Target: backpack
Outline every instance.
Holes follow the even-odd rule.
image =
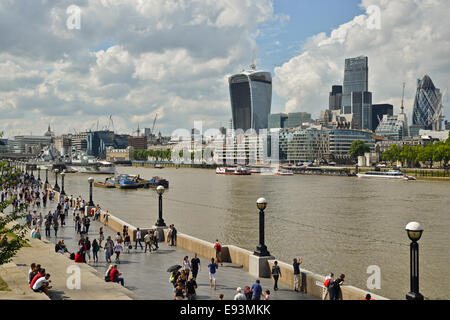
[[[75,253],[71,253],[70,255],[70,259],[73,260],[75,260]]]
[[[330,279],[328,279],[324,282],[324,286],[328,288],[330,284]]]

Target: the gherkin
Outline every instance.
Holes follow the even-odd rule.
[[[412,119],[414,125],[422,126],[425,130],[442,130],[443,115],[442,100],[442,95],[439,89],[435,87],[431,79],[428,75],[425,75],[422,80],[418,79],[417,91],[415,98]]]

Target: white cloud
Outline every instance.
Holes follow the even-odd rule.
[[[68,7],[74,4],[72,0],[23,2],[7,1],[0,2],[0,30],[9,30],[0,34],[0,127],[9,137],[22,131],[28,133],[30,125],[35,133],[45,132],[49,121],[58,133],[88,129],[100,122],[99,126],[108,124],[109,114],[113,115],[116,130],[130,132],[140,123],[141,127],[151,126],[155,114],[158,113],[157,127],[165,128],[165,134],[176,128],[193,126],[193,120],[202,120],[219,125],[230,116],[228,89],[224,76],[239,70],[238,66],[250,64],[251,57],[248,53],[255,50],[256,44],[254,37],[261,22],[274,19],[273,8],[271,0],[126,0],[85,0],[74,3],[81,8],[81,29],[69,30],[66,25]]]
[[[437,87],[443,90],[448,86],[450,77],[450,36],[447,31],[450,27],[448,1],[444,0],[427,1],[423,0],[398,0],[394,1],[380,0],[363,0],[361,6],[365,9],[374,4],[381,9],[381,30],[367,28],[368,14],[361,15],[335,29],[328,35],[321,33],[309,38],[302,48],[302,53],[275,69],[274,86],[275,92],[286,101],[285,107],[286,111],[307,111],[318,117],[320,110],[328,107],[328,94],[333,84],[343,84],[344,59],[364,55],[369,57],[369,90],[373,92],[373,103],[393,103],[397,113],[399,111],[402,91],[402,83],[406,81],[405,106],[408,113],[412,111],[417,79],[427,74],[431,77]],[[446,105],[446,110],[447,120],[450,116],[450,106]]]

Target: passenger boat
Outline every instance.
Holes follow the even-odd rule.
[[[99,182],[95,181],[94,184],[95,187],[108,188],[115,188],[115,184],[111,182],[107,181],[103,182]]]
[[[142,183],[139,183],[136,176],[132,176],[124,174],[122,174],[117,176],[113,179],[115,187],[121,189],[136,189],[143,186]]]
[[[251,175],[251,173],[248,169],[240,167],[220,167],[216,168],[216,174],[229,175]]]
[[[379,171],[368,171],[363,173],[359,173],[356,175],[360,178],[378,178],[391,179],[412,180],[416,180],[416,178],[411,176],[409,176],[399,171],[392,170],[390,171],[385,172]]]

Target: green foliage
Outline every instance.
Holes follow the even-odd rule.
[[[406,145],[399,147],[395,144],[391,146],[389,150],[385,151],[382,155],[382,160],[393,162],[400,161],[410,167],[419,167],[420,162],[428,164],[431,168],[435,162],[439,162],[442,167],[448,164],[450,160],[450,139],[447,139],[445,143],[440,141],[433,143],[428,143],[425,147],[421,145],[415,146]]]
[[[25,206],[14,208],[11,206],[15,198],[0,202],[0,226],[0,235],[1,239],[6,233],[8,240],[6,243],[2,242],[0,246],[0,265],[9,262],[22,247],[27,244],[27,239],[25,237],[27,231],[26,227],[25,218],[26,214],[24,212],[26,208]],[[3,187],[14,186],[18,184],[19,170],[7,166],[7,161],[0,161],[0,170],[1,174],[0,179],[0,188]],[[6,213],[9,209],[11,213]]]
[[[359,156],[363,156],[365,152],[370,152],[370,150],[369,146],[366,145],[364,141],[360,140],[357,140],[353,141],[348,152],[348,154],[352,156],[355,160]]]
[[[157,159],[157,161],[164,160],[169,160],[171,157],[171,153],[170,149],[166,149],[168,150],[134,150],[133,153],[133,159],[138,160],[147,161],[148,157],[152,157]]]

